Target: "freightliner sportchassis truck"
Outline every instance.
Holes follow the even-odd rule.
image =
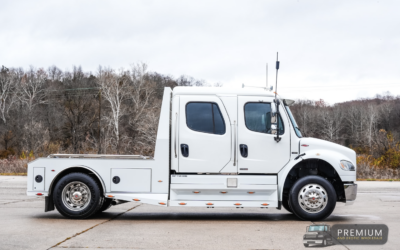
[[[69,218],[86,218],[103,211],[111,206],[126,202],[138,202],[161,206],[193,207],[215,208],[219,207],[254,208],[284,208],[304,220],[322,220],[331,214],[337,202],[351,203],[355,200],[357,191],[356,178],[356,155],[353,150],[333,143],[317,139],[303,137],[289,108],[294,101],[280,97],[276,100],[272,93],[263,89],[239,88],[176,87],[173,91],[169,88],[165,88],[158,128],[154,158],[137,155],[103,155],[55,154],[30,162],[28,168],[28,183],[27,196],[45,196],[45,212],[56,209],[63,215]]]

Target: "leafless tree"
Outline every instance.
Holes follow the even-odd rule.
[[[25,128],[25,132],[27,130],[29,137],[28,143],[29,151],[33,150],[33,133],[30,127],[33,127],[35,113],[34,115],[34,108],[40,104],[46,103],[45,83],[47,78],[47,73],[42,69],[35,69],[34,67],[30,67],[29,71],[25,73],[20,82],[20,91],[18,95],[20,102],[24,104],[27,108],[29,119],[29,126]]]
[[[374,106],[370,104],[367,106],[366,113],[363,117],[365,119],[366,123],[365,135],[368,141],[369,148],[372,148],[373,137],[375,132],[376,132],[376,126],[378,115],[377,108]]]
[[[2,67],[0,73],[0,108],[1,118],[4,124],[6,124],[7,120],[7,116],[11,108],[15,103],[16,99],[16,88],[21,78],[21,69],[15,69],[11,70],[3,66]]]
[[[88,75],[84,73],[80,67],[74,67],[73,72],[65,72],[63,83],[65,89],[64,89],[61,100],[63,101],[63,114],[66,119],[63,128],[65,132],[65,137],[70,139],[73,153],[79,153],[79,150],[86,151],[94,151],[94,148],[97,148],[97,143],[95,128],[97,129],[98,113],[92,111],[96,110],[97,103],[96,99],[99,90],[97,89],[93,79]],[[86,86],[86,88],[82,88],[82,86]]]
[[[131,117],[129,122],[131,125],[135,124],[142,115],[145,109],[148,108],[149,103],[152,99],[153,95],[156,91],[155,84],[147,78],[147,65],[144,63],[140,63],[132,65],[130,73],[130,84],[129,88],[128,97],[132,102],[133,104],[130,108]]]
[[[121,118],[126,114],[127,108],[123,104],[129,96],[129,79],[128,74],[125,70],[121,69],[116,73],[113,69],[99,67],[98,71],[97,76],[98,83],[102,91],[102,95],[107,102],[111,112],[109,116],[105,116],[106,123],[111,127],[113,132],[113,136],[110,141],[113,145],[118,154],[120,153],[120,141],[121,137],[120,130],[120,122]]]
[[[322,123],[321,125],[321,129],[320,133],[322,134],[322,138],[326,140],[334,142],[338,141],[339,137],[339,134],[343,126],[343,115],[342,111],[339,107],[335,108],[331,107],[333,108],[326,108],[322,109],[320,114]]]

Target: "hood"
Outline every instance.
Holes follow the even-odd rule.
[[[319,139],[313,138],[303,138],[300,140],[300,144],[299,146],[300,150],[299,154],[304,153],[311,150],[324,150],[333,151],[341,154],[347,157],[349,159],[341,159],[344,160],[350,160],[355,166],[356,164],[356,155],[355,151],[347,147],[331,142]],[[309,145],[307,146],[300,146],[302,145]]]

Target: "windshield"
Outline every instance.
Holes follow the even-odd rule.
[[[326,229],[326,226],[309,226],[308,232],[317,232],[322,231],[320,232],[324,231],[328,231]]]
[[[294,127],[296,134],[298,137],[302,138],[302,135],[300,129],[299,129],[297,124],[290,110],[289,106],[284,105],[286,106],[285,107],[292,123]]]

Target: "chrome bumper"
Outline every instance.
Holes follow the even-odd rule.
[[[303,244],[323,244],[323,240],[319,240],[307,239],[309,240],[305,239],[303,240]]]
[[[344,183],[344,188],[346,201],[346,205],[352,205],[354,202],[357,196],[357,184],[350,183],[346,183],[345,185]]]

